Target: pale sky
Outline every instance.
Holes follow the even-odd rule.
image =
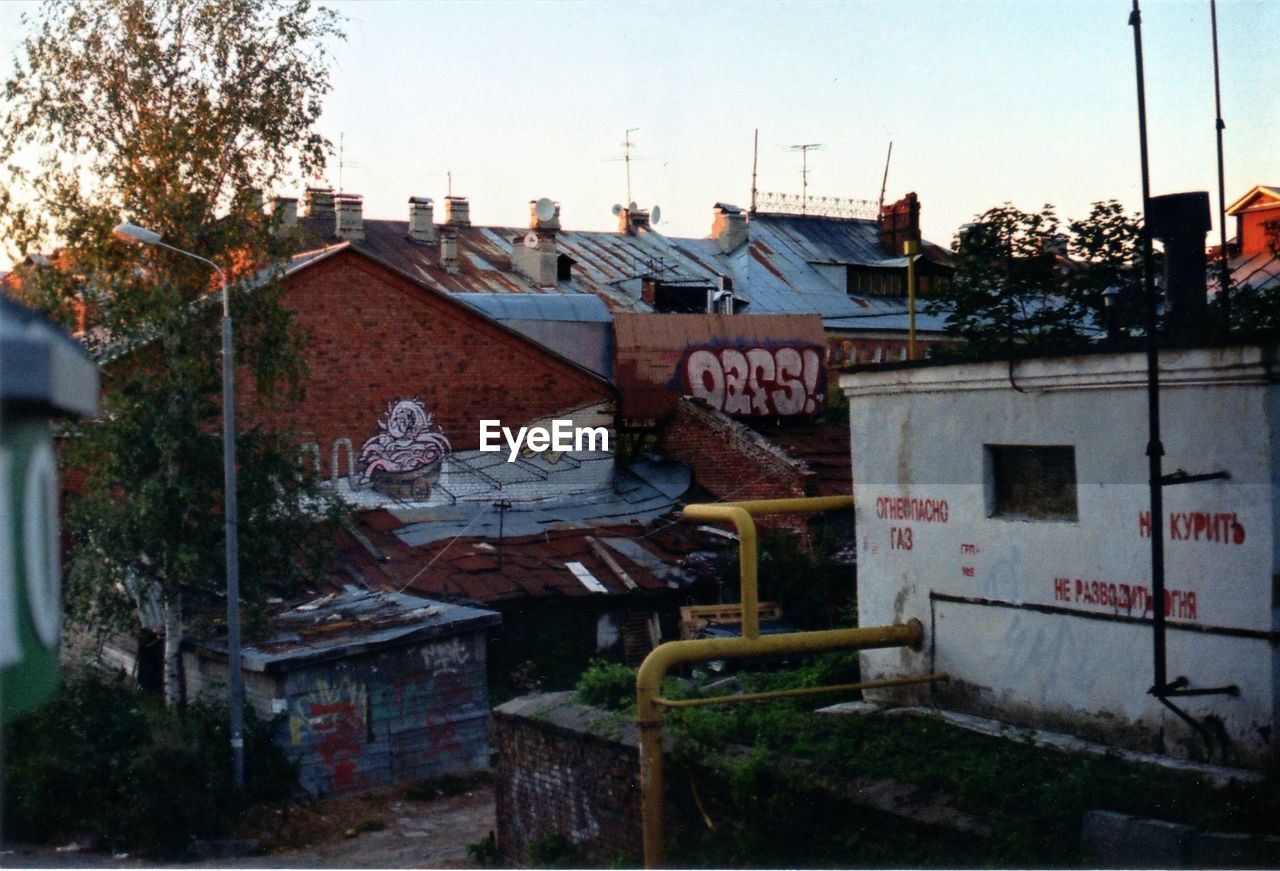
[[[788,145],[822,143],[809,157],[810,194],[877,199],[889,140],[894,141],[887,200],[914,189],[920,196],[925,237],[947,246],[957,227],[988,207],[1007,201],[1029,210],[1053,202],[1063,218],[1083,216],[1092,200],[1116,197],[1135,210],[1140,201],[1133,43],[1128,0],[1074,2],[901,0],[895,2],[467,3],[366,1],[332,3],[348,16],[348,40],[335,48],[334,89],[327,99],[321,131],[344,146],[343,188],[364,195],[366,217],[404,219],[409,196],[444,197],[450,170],[454,193],[470,196],[473,223],[525,225],[529,200],[547,196],[562,202],[562,223],[573,229],[611,229],[610,205],[625,201],[624,131],[633,132],[632,196],[641,206],[662,205],[662,229],[672,235],[706,235],[716,201],[749,204],[753,130],[759,128],[759,189],[799,193],[801,158]],[[1146,0],[1143,10],[1153,194],[1203,189],[1217,202],[1209,0]],[[1273,41],[1280,30],[1280,1],[1222,0],[1218,4],[1228,203],[1258,183],[1280,184],[1280,70]],[[0,49],[8,60],[20,36],[17,18],[36,4],[0,2]],[[338,184],[336,156],[327,179]]]

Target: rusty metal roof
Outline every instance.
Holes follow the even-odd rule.
[[[438,539],[417,547],[409,546],[398,533],[404,526],[390,512],[380,509],[357,514],[357,536],[343,530],[338,536],[339,568],[330,576],[335,584],[358,582],[381,590],[411,590],[437,599],[490,604],[524,599],[618,595],[683,586],[690,578],[681,565],[682,558],[696,548],[693,529],[670,516],[650,525],[620,524],[591,528],[547,530],[534,535],[506,536],[501,540],[501,557],[497,536],[478,536]],[[593,591],[570,563],[580,565],[605,591]]]
[[[621,414],[630,418],[653,418],[666,416],[674,411],[676,401],[684,392],[679,367],[689,351],[699,347],[744,346],[770,347],[784,345],[824,347],[823,322],[816,314],[764,315],[751,316],[714,314],[654,314],[616,313],[614,319],[616,355],[615,378],[622,396]]]
[[[471,632],[498,624],[502,619],[497,613],[473,607],[428,599],[398,591],[372,591],[345,584],[334,592],[286,607],[270,617],[271,636],[266,640],[243,648],[242,661],[246,669],[261,672],[344,656],[382,645]],[[204,645],[205,649],[225,654],[225,640]]]

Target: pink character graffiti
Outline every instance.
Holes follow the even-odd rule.
[[[380,432],[365,442],[360,451],[360,462],[363,468],[362,484],[371,484],[375,490],[397,498],[427,498],[440,473],[441,464],[451,451],[450,443],[430,413],[426,412],[420,399],[398,400],[389,403],[386,418],[377,422]]]

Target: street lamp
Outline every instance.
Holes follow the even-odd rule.
[[[228,643],[228,666],[230,725],[230,743],[232,751],[234,785],[239,791],[244,785],[243,709],[244,695],[240,661],[239,583],[234,412],[234,397],[232,343],[233,332],[227,279],[222,269],[213,261],[189,251],[164,243],[160,233],[129,223],[121,223],[113,229],[113,235],[127,242],[163,248],[207,264],[217,272],[221,283],[223,311],[222,328],[223,429],[224,443],[224,502]]]

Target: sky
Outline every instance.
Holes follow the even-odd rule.
[[[948,246],[958,226],[1006,200],[1029,211],[1051,202],[1063,218],[1082,217],[1093,200],[1117,198],[1135,212],[1141,203],[1133,42],[1128,0],[1066,2],[970,0],[896,0],[892,2],[399,2],[330,2],[346,16],[347,41],[333,46],[333,82],[319,127],[343,152],[329,167],[328,182],[364,196],[365,217],[405,219],[410,195],[442,198],[449,191],[470,197],[473,223],[524,226],[532,199],[547,196],[562,203],[562,224],[570,229],[608,229],[617,225],[609,207],[627,200],[623,139],[632,127],[631,198],[643,207],[662,205],[661,230],[672,235],[707,235],[715,202],[750,204],[754,130],[759,130],[758,189],[799,194],[802,158],[790,145],[820,143],[808,156],[810,194],[877,200],[892,140],[886,200],[917,192],[925,238]],[[1212,62],[1208,0],[1145,0],[1143,14],[1152,193],[1207,189],[1217,204]],[[1280,69],[1274,61],[1274,35],[1280,31],[1280,1],[1220,0],[1218,7],[1228,204],[1258,183],[1280,184]],[[0,2],[0,54],[10,59],[21,36],[18,17],[35,3]]]

